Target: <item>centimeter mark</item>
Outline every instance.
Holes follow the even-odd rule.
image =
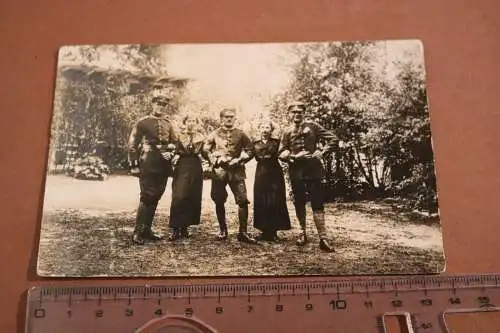
[[[148,294],[154,294],[160,297],[166,294],[175,297],[187,297],[190,304],[191,298],[198,297],[200,292],[205,297],[227,297],[229,292],[235,297],[246,291],[245,295],[249,298],[253,295],[271,295],[266,290],[275,291],[279,299],[283,291],[294,295],[298,293],[306,294],[309,300],[311,294],[319,293],[324,294],[329,290],[333,291],[339,299],[341,294],[354,294],[363,293],[367,296],[371,293],[389,292],[387,285],[393,285],[393,292],[399,293],[406,291],[423,291],[425,295],[432,290],[451,289],[454,294],[460,289],[480,288],[483,290],[487,287],[499,287],[500,275],[485,275],[480,277],[474,276],[461,276],[421,278],[383,279],[377,280],[373,279],[348,281],[321,281],[293,283],[283,282],[272,282],[221,284],[191,285],[173,286],[168,287],[160,286],[140,286],[128,287],[124,286],[94,287],[76,286],[78,287],[56,286],[38,287],[39,293],[38,302],[42,304],[44,297],[50,296],[56,298],[62,296],[83,295],[84,300],[97,295],[99,302],[105,297],[112,295],[115,299],[127,297],[130,303],[132,299],[137,297],[148,298]]]

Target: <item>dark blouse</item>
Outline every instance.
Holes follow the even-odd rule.
[[[204,154],[204,138],[200,135],[195,133],[191,134],[185,132],[181,132],[178,136],[176,153],[181,156],[190,155],[200,155],[206,158],[206,154]]]
[[[279,148],[280,140],[275,138],[269,138],[266,143],[262,139],[258,139],[254,141],[254,147],[255,157],[256,161],[278,159],[278,152]]]

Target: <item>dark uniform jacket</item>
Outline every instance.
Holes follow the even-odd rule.
[[[242,152],[245,152],[249,156],[243,160],[244,164],[253,158],[253,145],[250,139],[242,130],[237,128],[227,129],[221,127],[212,132],[207,138],[205,142],[205,148],[206,152],[209,157],[211,162],[214,166],[214,178],[217,179],[230,181],[235,180],[241,180],[246,179],[245,165],[240,165],[232,167],[228,167],[223,165],[218,165],[217,161],[223,159],[227,160],[241,157]]]
[[[315,122],[309,121],[305,121],[297,128],[293,125],[286,129],[283,134],[280,146],[280,154],[285,151],[289,151],[293,156],[304,151],[312,155],[316,150],[320,150],[324,154],[332,152],[335,148],[337,137],[320,125]],[[294,162],[290,164],[289,173],[291,179],[295,180],[320,179],[324,177],[325,171],[321,160],[316,158],[297,158]],[[319,147],[322,142],[324,147]]]
[[[149,115],[140,119],[133,128],[129,138],[129,160],[132,166],[139,166],[141,173],[161,173],[172,174],[172,169],[171,163],[164,158],[161,153],[167,151],[167,144],[175,144],[176,139],[176,135],[169,120],[151,115]]]

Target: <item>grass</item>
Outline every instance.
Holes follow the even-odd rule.
[[[444,265],[439,223],[424,223],[399,214],[388,205],[367,202],[346,204],[326,204],[327,229],[336,253],[319,252],[317,235],[309,209],[307,224],[311,242],[301,249],[294,244],[299,228],[294,218],[292,230],[280,233],[281,241],[277,243],[262,242],[258,245],[242,244],[236,240],[237,216],[235,204],[227,204],[230,239],[224,242],[214,240],[218,229],[213,207],[204,207],[201,224],[191,229],[191,239],[173,242],[163,241],[138,246],[132,243],[131,238],[135,217],[135,211],[107,212],[92,214],[85,210],[65,209],[46,211],[44,217],[39,252],[38,270],[40,275],[49,276],[84,277],[99,276],[227,276],[284,275],[338,275],[391,274],[429,274],[441,272]],[[160,208],[155,220],[156,231],[169,232],[164,229],[168,222],[168,210]],[[293,208],[290,203],[289,210],[293,218]]]

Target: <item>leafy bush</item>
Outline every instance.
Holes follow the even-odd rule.
[[[297,47],[295,51],[299,59],[294,68],[294,75],[290,88],[274,100],[271,108],[276,120],[283,124],[287,122],[286,104],[291,100],[300,100],[307,105],[307,117],[332,131],[344,144],[331,155],[325,158],[326,174],[325,184],[327,200],[345,199],[349,200],[372,199],[396,196],[408,202],[408,208],[433,211],[437,209],[436,189],[427,96],[423,66],[419,52],[410,52],[389,63],[381,64],[386,59],[384,43],[357,42],[311,44]],[[379,68],[391,66],[391,75]]]
[[[83,157],[75,159],[76,160],[72,161],[68,169],[68,174],[73,177],[78,179],[87,180],[98,180],[102,181],[106,179],[110,173],[110,168],[104,163],[102,159],[96,156],[90,155],[84,155]]]

